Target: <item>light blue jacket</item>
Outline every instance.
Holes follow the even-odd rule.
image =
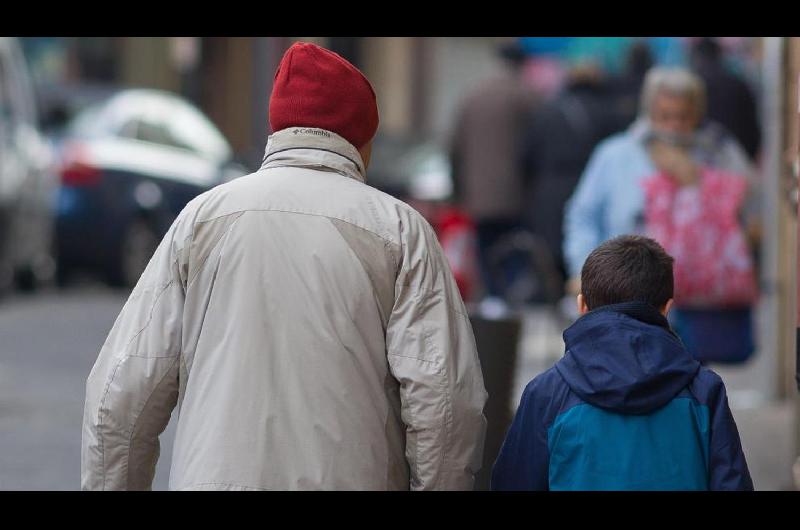
[[[626,131],[612,136],[603,141],[596,147],[572,196],[566,205],[564,224],[564,253],[570,275],[578,276],[585,260],[591,251],[604,241],[621,234],[640,234],[644,232],[644,193],[641,183],[656,171],[646,149],[645,141],[650,127],[645,120],[638,120]],[[698,162],[744,175],[752,180],[752,170],[746,154],[733,137],[716,124],[711,123],[706,125],[697,133],[693,155]],[[746,209],[751,213],[756,207],[757,199],[751,192]]]

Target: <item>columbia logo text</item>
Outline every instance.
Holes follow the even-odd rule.
[[[330,138],[331,134],[325,130],[313,129],[306,128],[304,129],[296,129],[292,132],[296,135],[300,133],[305,134],[311,134],[319,136],[324,136]]]

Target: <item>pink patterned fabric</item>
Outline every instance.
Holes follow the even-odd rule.
[[[676,306],[714,308],[752,305],[758,295],[753,263],[742,228],[737,217],[745,198],[747,183],[743,176],[703,167],[698,185],[683,186],[662,172],[644,180],[645,198],[645,218],[648,235],[658,241],[674,259],[675,299]]]

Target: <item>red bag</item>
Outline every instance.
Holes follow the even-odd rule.
[[[704,167],[698,185],[682,186],[663,172],[644,180],[645,198],[645,221],[648,235],[660,243],[674,259],[675,300],[676,306],[714,308],[751,306],[758,297],[754,267],[744,233],[737,217],[745,198],[748,183],[743,176]]]
[[[477,239],[476,230],[472,222],[466,214],[458,209],[451,206],[444,206],[437,210],[432,224],[437,234],[438,238],[452,271],[463,300],[468,302],[475,295],[478,277],[477,264]]]

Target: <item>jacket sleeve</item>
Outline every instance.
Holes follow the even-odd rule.
[[[483,410],[487,397],[471,325],[451,272],[434,233],[427,223],[416,215],[410,215],[404,222],[400,265],[395,287],[395,301],[387,326],[387,355],[391,374],[399,383],[401,406],[401,418],[406,427],[406,457],[410,472],[410,488],[414,490],[471,490],[481,465],[486,425]]]
[[[709,471],[709,489],[713,491],[722,490],[740,490],[753,491],[753,484],[743,452],[739,435],[734,419],[730,410],[724,384],[717,376],[718,381],[710,397],[709,404],[710,416]]]
[[[543,400],[537,400],[534,396],[537,379],[528,385],[523,393],[519,406],[494,465],[491,480],[491,491],[547,491],[549,487],[549,454],[546,431],[543,426],[544,420],[540,405]]]
[[[184,293],[182,277],[182,225],[180,215],[158,247],[114,324],[87,379],[82,435],[81,470],[81,490],[150,490],[160,449],[158,436],[165,429],[177,401]]]
[[[590,159],[573,194],[565,206],[563,249],[568,272],[573,277],[579,275],[584,262],[592,250],[603,241],[603,218],[604,204],[609,178],[607,156],[602,143],[596,149]]]

